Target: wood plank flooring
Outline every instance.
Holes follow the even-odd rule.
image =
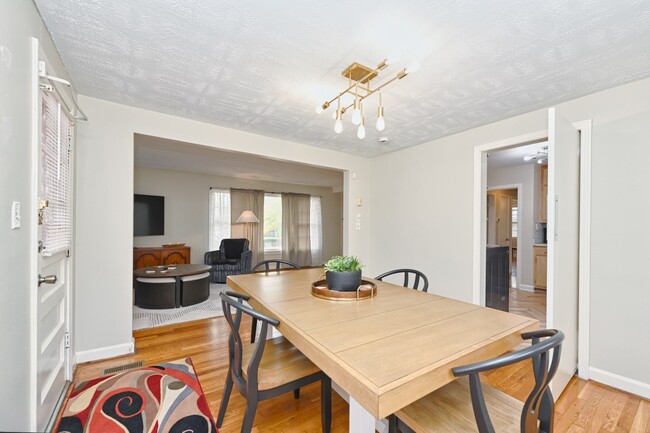
[[[510,288],[510,295],[509,306],[510,312],[516,314],[536,319],[540,322],[540,328],[545,328],[546,324],[546,300],[547,296],[545,291],[541,291],[537,290],[533,292]]]
[[[142,360],[146,366],[186,357],[191,357],[211,409],[216,419],[227,368],[227,325],[224,317],[144,330],[134,332],[136,354],[80,365],[75,372],[75,382],[101,376],[104,369]],[[650,433],[650,401],[591,382],[587,382],[574,378],[556,404],[556,432],[586,433],[593,432],[621,432]],[[294,400],[292,392],[259,404],[253,433],[306,432],[320,432],[320,418],[319,383],[302,388],[300,399]],[[531,366],[522,364],[492,372],[484,377],[486,381],[522,401],[532,386]],[[239,432],[245,409],[245,400],[233,390],[221,433]],[[333,391],[333,433],[343,433],[348,431],[348,404]],[[250,323],[244,322],[241,329],[250,330]]]

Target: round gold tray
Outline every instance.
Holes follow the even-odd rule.
[[[338,301],[355,301],[374,297],[377,293],[377,288],[375,283],[363,279],[359,288],[355,291],[335,291],[328,288],[325,279],[322,279],[312,283],[311,292],[313,296],[324,299]]]

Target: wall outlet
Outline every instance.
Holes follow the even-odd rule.
[[[16,201],[12,201],[11,214],[11,228],[13,229],[17,229],[21,227],[21,215],[20,202]]]

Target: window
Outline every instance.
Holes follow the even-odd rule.
[[[282,203],[281,194],[276,194],[266,193],[264,197],[264,252],[280,252],[282,249]]]
[[[518,207],[514,205],[511,209],[511,220],[512,224],[511,233],[511,238],[517,238],[518,234]]]
[[[322,219],[321,198],[313,196],[312,195],[310,203],[310,239],[312,262],[313,265],[322,265]]]
[[[231,234],[231,214],[230,193],[230,189],[221,189],[211,188],[209,200],[209,250],[211,251],[219,249],[221,239],[230,238]]]
[[[43,199],[48,201],[48,205],[43,211],[43,224],[38,228],[41,230],[40,237],[43,242],[43,255],[51,255],[70,248],[71,242],[71,150],[73,139],[73,125],[60,103],[50,94],[42,92],[41,164],[43,176],[42,183],[42,191],[39,191],[39,196]]]

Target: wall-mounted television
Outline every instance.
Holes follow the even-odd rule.
[[[134,236],[164,235],[164,196],[158,196],[135,194],[134,197]]]

